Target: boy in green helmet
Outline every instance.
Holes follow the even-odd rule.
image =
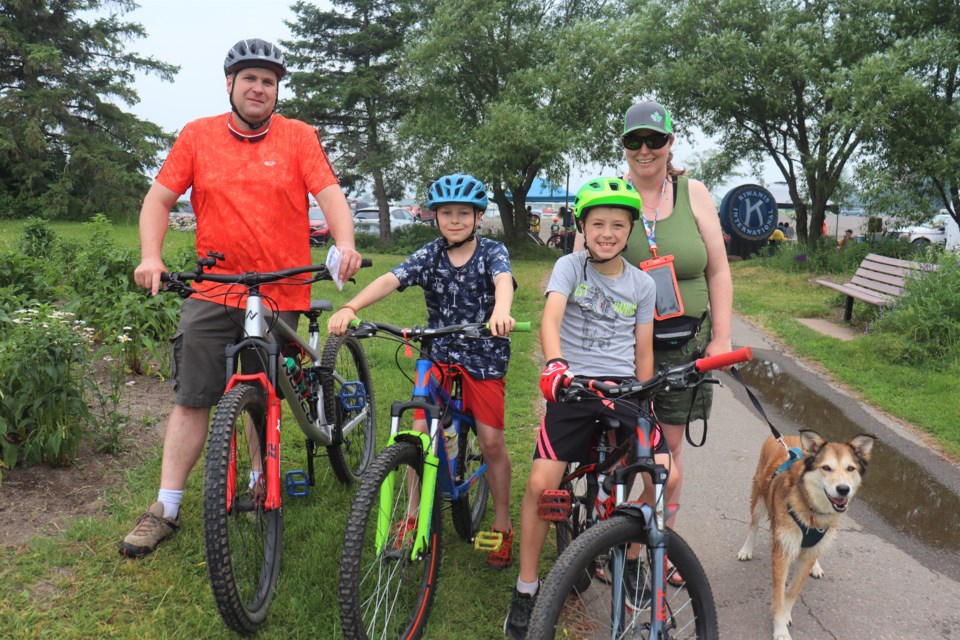
[[[514,640],[526,638],[527,624],[539,584],[537,569],[541,550],[549,530],[549,523],[539,517],[539,502],[542,492],[558,488],[568,462],[589,462],[596,420],[604,412],[619,420],[618,441],[629,436],[636,422],[637,410],[620,401],[611,409],[598,399],[566,404],[557,401],[557,394],[575,374],[607,380],[648,379],[653,375],[652,331],[656,289],[652,278],[620,257],[632,229],[641,212],[641,198],[631,184],[619,178],[593,178],[578,191],[574,205],[575,222],[585,237],[585,249],[558,259],[548,284],[540,334],[546,365],[539,384],[547,402],[546,413],[538,435],[534,458],[521,509],[520,572],[503,632]]]

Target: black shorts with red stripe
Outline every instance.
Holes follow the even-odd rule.
[[[596,447],[601,430],[600,423],[601,416],[606,416],[608,425],[611,418],[617,422],[616,433],[616,442],[623,442],[635,433],[639,411],[637,402],[631,399],[621,399],[614,402],[606,399],[593,398],[571,403],[548,402],[544,418],[539,431],[533,457],[568,462],[590,463],[596,461]],[[654,430],[654,452],[659,453],[669,452],[658,425]]]

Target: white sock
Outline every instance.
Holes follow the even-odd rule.
[[[518,577],[516,588],[517,591],[522,594],[526,594],[532,596],[536,594],[538,590],[539,586],[539,578],[533,582],[529,583],[524,582]]]
[[[166,519],[174,519],[177,517],[183,496],[183,490],[171,490],[161,488],[158,493],[158,500],[163,506],[163,517]]]
[[[249,473],[249,484],[248,488],[253,489],[262,475],[262,471],[251,470]]]

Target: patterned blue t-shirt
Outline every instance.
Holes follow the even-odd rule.
[[[492,314],[495,302],[494,278],[502,273],[512,274],[507,248],[501,243],[484,237],[478,237],[475,252],[464,265],[458,268],[452,266],[441,238],[424,245],[391,271],[399,279],[401,291],[410,286],[423,287],[428,313],[428,327],[435,328],[466,323],[487,322]],[[431,356],[437,361],[460,365],[475,379],[494,379],[505,377],[510,353],[509,339],[500,338],[463,339],[452,336],[434,339]]]

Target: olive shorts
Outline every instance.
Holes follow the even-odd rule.
[[[171,340],[172,352],[171,370],[175,395],[175,403],[180,406],[195,408],[208,408],[216,405],[223,395],[227,381],[225,348],[242,339],[244,310],[194,298],[187,298],[182,304],[178,330]],[[261,360],[252,350],[246,350],[241,356],[241,368],[246,373],[255,373],[264,370]],[[300,312],[280,312],[279,317],[291,327],[296,328]]]
[[[676,425],[685,425],[688,421],[709,419],[712,405],[713,384],[702,384],[697,389],[660,393],[654,398],[654,407],[657,418],[660,423]],[[661,363],[666,363],[670,366],[685,364],[701,357],[711,338],[711,320],[709,312],[705,317],[698,334],[678,350],[655,350],[654,355],[655,367],[659,368]]]

